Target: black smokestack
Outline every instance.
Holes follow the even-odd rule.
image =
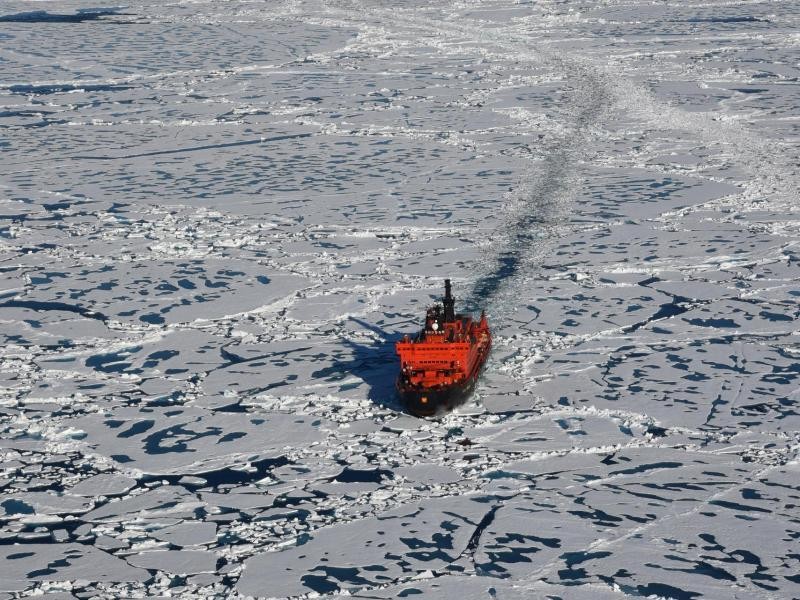
[[[445,279],[445,295],[443,299],[444,317],[444,322],[450,322],[455,321],[455,315],[454,308],[455,300],[451,294],[451,284],[450,279]]]

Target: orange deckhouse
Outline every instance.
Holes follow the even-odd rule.
[[[400,359],[400,370],[396,386],[411,413],[422,415],[431,415],[442,409],[450,408],[458,402],[466,398],[473,389],[491,347],[491,335],[486,317],[483,312],[477,324],[469,315],[455,314],[454,307],[455,301],[451,294],[450,279],[445,279],[445,294],[441,304],[437,304],[427,310],[424,329],[413,338],[407,335],[395,345]]]

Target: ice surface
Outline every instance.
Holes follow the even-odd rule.
[[[419,503],[409,503],[399,508],[364,519],[318,531],[308,542],[294,549],[257,555],[246,563],[244,574],[238,585],[240,591],[248,595],[261,595],[267,586],[275,596],[298,596],[308,591],[329,592],[356,586],[393,582],[405,571],[419,572],[441,569],[458,560],[467,549],[468,543],[486,508],[484,498],[453,498],[445,497]]]
[[[69,494],[80,496],[94,496],[98,495],[107,496],[114,496],[123,495],[136,486],[136,480],[121,474],[99,474],[83,480],[69,489]]]
[[[78,580],[101,582],[146,582],[150,576],[147,571],[130,566],[123,560],[84,544],[67,543],[59,544],[47,544],[30,543],[21,545],[7,545],[0,548],[0,560],[2,564],[0,580],[0,591],[20,591],[37,581],[62,581],[66,582]]]
[[[162,571],[172,574],[182,575],[214,572],[216,568],[216,556],[211,552],[196,550],[158,550],[149,551],[126,557],[127,561],[132,565],[146,569]]]
[[[798,204],[798,13],[793,3],[708,1],[652,2],[285,2],[82,2],[9,0],[0,6],[0,152],[0,596],[101,597],[541,598],[799,598],[798,523],[800,223]],[[495,336],[493,353],[473,399],[454,413],[428,420],[408,416],[394,396],[394,340],[414,331],[448,275],[460,306],[487,309]]]

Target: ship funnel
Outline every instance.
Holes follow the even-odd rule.
[[[455,300],[452,296],[451,291],[451,283],[450,279],[445,279],[445,295],[443,299],[444,317],[444,322],[450,322],[455,321],[455,313],[454,308]]]

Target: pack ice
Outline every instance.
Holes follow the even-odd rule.
[[[800,455],[798,309],[800,266],[798,36],[800,16],[792,2],[693,0],[677,3],[477,0],[433,2],[179,0],[169,3],[6,0],[0,14],[0,599],[30,597],[570,599],[787,599],[800,597]],[[496,345],[475,396],[455,412],[423,421],[406,414],[394,397],[394,341],[414,332],[448,276],[461,306],[488,311]]]

